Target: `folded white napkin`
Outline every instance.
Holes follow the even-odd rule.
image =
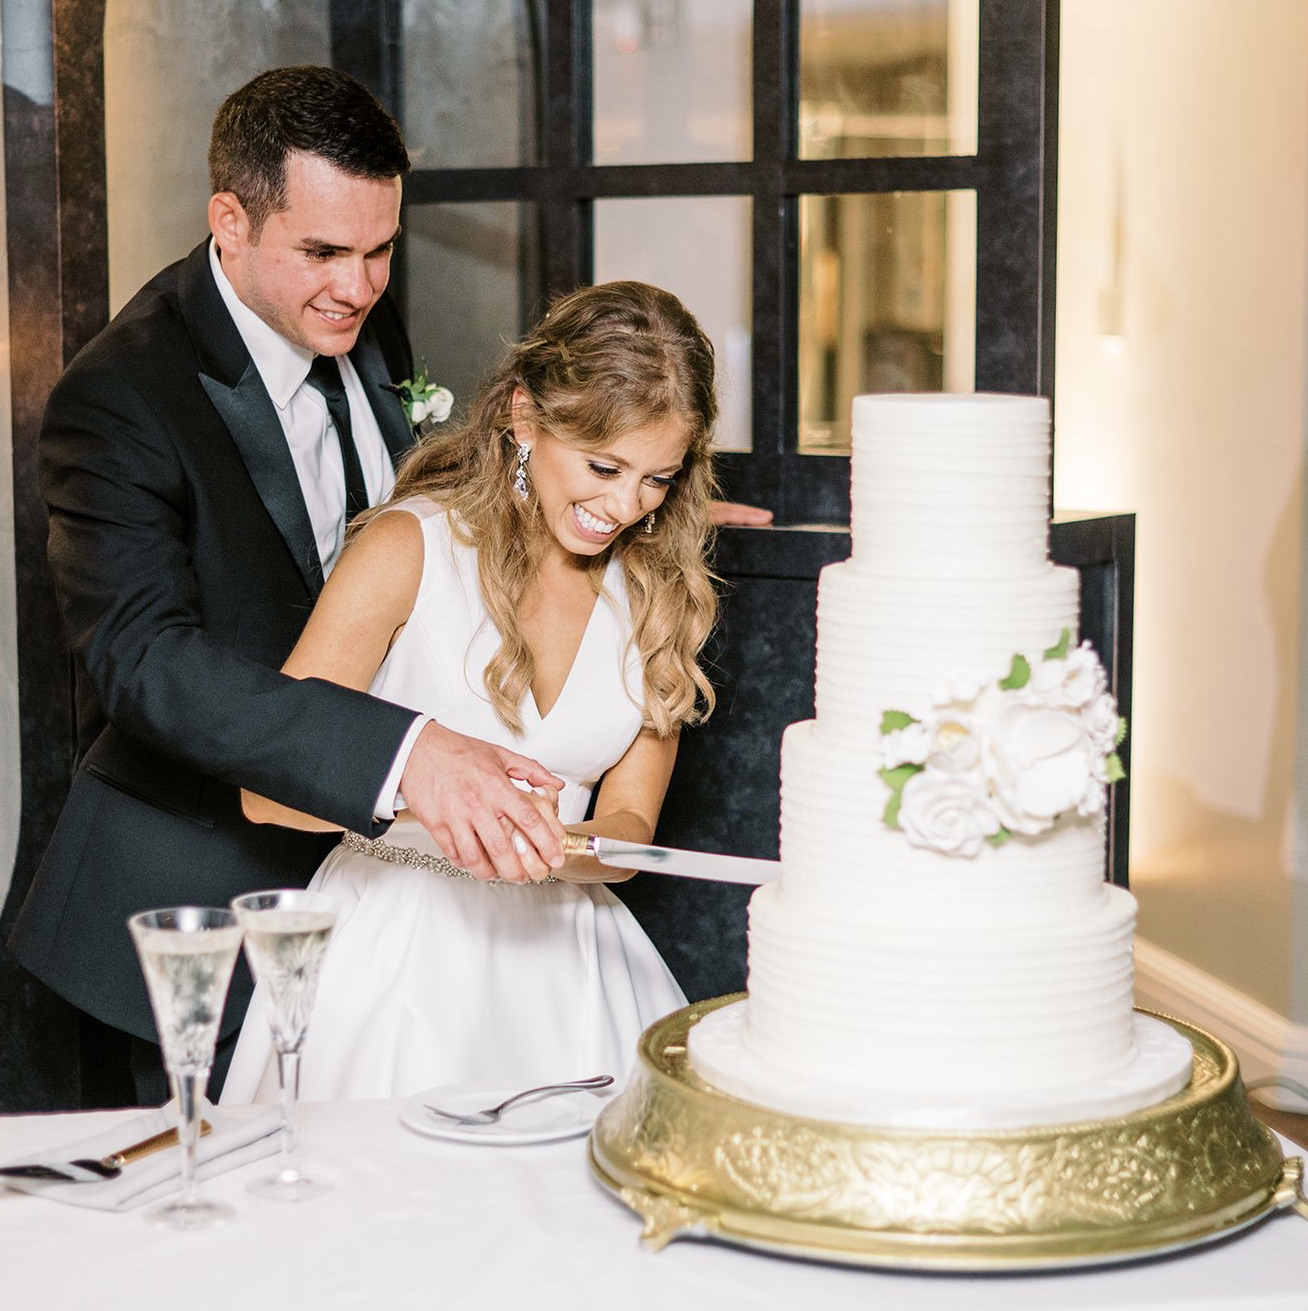
[[[174,1194],[180,1188],[180,1149],[175,1145],[124,1166],[120,1175],[114,1179],[78,1182],[0,1177],[0,1185],[57,1201],[111,1211],[123,1211]],[[197,1141],[197,1178],[202,1181],[273,1153],[279,1148],[280,1109],[257,1106],[215,1107],[205,1099],[200,1102],[200,1118],[209,1122],[213,1131]],[[93,1136],[5,1163],[9,1165],[39,1164],[60,1167],[77,1158],[101,1159],[177,1124],[176,1101]]]

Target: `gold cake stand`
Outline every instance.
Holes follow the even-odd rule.
[[[1195,1051],[1190,1086],[1153,1106],[1116,1118],[1015,1130],[944,1131],[887,1129],[797,1117],[723,1094],[698,1077],[686,1058],[687,1032],[704,1014],[742,998],[737,994],[689,1006],[650,1026],[641,1039],[638,1065],[627,1088],[598,1118],[590,1140],[591,1165],[600,1180],[644,1219],[643,1239],[656,1250],[677,1236],[702,1236],[791,1255],[867,1266],[970,1271],[997,1271],[1110,1263],[1204,1244],[1250,1226],[1280,1209],[1292,1208],[1308,1218],[1301,1157],[1284,1158],[1275,1137],[1251,1113],[1233,1052],[1217,1038],[1169,1017],[1158,1016],[1189,1039]]]

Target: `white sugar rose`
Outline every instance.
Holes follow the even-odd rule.
[[[1079,715],[1066,710],[1029,703],[1025,696],[1010,694],[1005,705],[991,720],[982,741],[981,764],[998,814],[1004,826],[1012,832],[1033,835],[1045,832],[1063,812],[1096,813],[1103,808],[1103,783],[1098,779],[1103,757]]]
[[[999,831],[1000,823],[979,780],[974,776],[935,773],[929,771],[913,775],[904,785],[897,822],[910,843],[948,855],[971,857],[979,852],[985,839]]]

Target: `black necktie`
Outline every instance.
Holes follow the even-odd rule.
[[[368,496],[365,482],[352,434],[347,396],[335,357],[315,356],[306,381],[323,395],[339,441],[344,465],[346,498],[345,518],[348,523],[358,512],[368,507]]]

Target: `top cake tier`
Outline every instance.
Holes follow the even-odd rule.
[[[980,393],[943,395],[887,394],[854,398],[851,500],[852,561],[857,570],[911,577],[1002,577],[1023,575],[1048,560],[1050,449],[1049,402],[1044,398]]]

